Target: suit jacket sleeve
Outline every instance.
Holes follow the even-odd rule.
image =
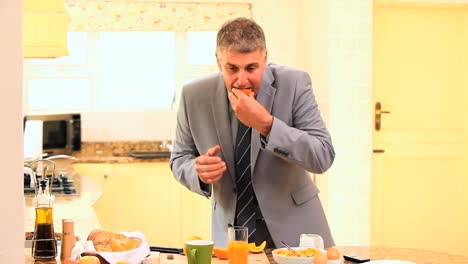
[[[295,89],[288,89],[289,92],[294,92],[293,101],[290,120],[281,120],[280,118],[274,117],[272,128],[268,136],[268,143],[264,146],[265,150],[270,151],[282,158],[295,163],[303,167],[307,170],[313,173],[323,173],[332,165],[335,155],[330,136],[321,117],[318,106],[312,91],[311,80],[308,74],[304,72],[300,72],[296,80]],[[278,98],[277,100],[281,100],[281,94],[277,94]]]
[[[170,167],[175,178],[183,185],[191,191],[199,194],[208,198],[211,194],[211,185],[204,184],[200,181],[195,169],[195,159],[200,155],[195,145],[188,122],[185,94],[183,88],[179,109],[177,116],[177,124],[176,133],[170,159]]]

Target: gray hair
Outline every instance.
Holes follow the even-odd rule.
[[[232,49],[238,52],[242,53],[246,53],[251,52],[260,48],[262,52],[266,52],[266,47],[265,36],[263,30],[257,23],[252,20],[247,18],[240,17],[229,21],[225,22],[218,32],[217,35],[216,51],[217,55],[222,49]]]

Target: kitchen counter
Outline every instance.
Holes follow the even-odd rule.
[[[131,152],[145,153],[164,154],[170,152],[167,147],[170,142],[166,141],[112,141],[108,142],[82,142],[81,149],[80,151],[74,151],[71,155],[75,157],[74,163],[124,163],[157,162],[166,162],[170,159],[167,155],[163,157],[153,157],[149,156],[144,158],[137,158],[129,156]]]
[[[447,253],[425,250],[404,248],[384,247],[378,247],[338,246],[341,255],[346,254],[353,255],[351,254],[367,257],[373,260],[395,260],[408,261],[420,264],[468,264],[468,257],[456,255],[452,255]],[[270,249],[266,249],[266,254],[271,264],[276,264],[272,256]],[[353,263],[342,259],[341,258],[341,263]]]
[[[425,250],[401,248],[385,247],[361,247],[339,246],[338,248],[342,254],[355,254],[368,257],[372,260],[399,260],[408,261],[420,264],[464,264],[468,263],[468,257],[453,255],[445,253]],[[249,263],[262,264],[276,264],[271,254],[271,250],[267,249],[264,254],[249,254]],[[171,260],[167,259],[168,254],[160,254],[160,264],[186,264],[186,257],[181,255],[170,254],[175,257]],[[212,264],[227,264],[229,260],[220,260],[216,258],[213,258]],[[25,263],[31,263],[30,251],[27,253],[25,249]],[[346,261],[341,263],[352,263]]]
[[[160,264],[187,264],[187,259],[184,255],[172,254],[161,253],[160,256]],[[248,263],[251,264],[255,263],[256,264],[270,264],[270,263],[269,259],[265,253],[249,253],[248,258]],[[214,257],[211,262],[211,264],[227,264],[230,262],[227,260],[221,260],[217,258]],[[173,255],[173,259],[169,258],[168,260],[168,255]]]
[[[160,264],[187,264],[187,260],[184,255],[172,254],[160,253]],[[248,263],[263,264],[270,264],[267,256],[263,253],[259,254],[249,254],[248,259]],[[220,260],[216,258],[213,258],[211,264],[228,264],[228,260]],[[30,251],[29,254],[25,251],[25,264],[31,264],[34,262],[30,256]],[[52,261],[48,262],[44,262],[44,264],[51,264],[60,263],[60,257],[58,256],[56,262]],[[173,256],[173,258],[168,258],[169,255]]]
[[[425,250],[404,248],[384,247],[348,247],[336,247],[340,250],[341,254],[353,254],[370,258],[372,260],[401,260],[413,262],[420,264],[468,264],[468,257],[448,254],[448,253]],[[346,263],[352,263],[350,262],[343,262]]]

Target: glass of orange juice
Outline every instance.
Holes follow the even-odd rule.
[[[233,226],[228,228],[228,246],[229,264],[247,264],[248,256],[248,228],[241,226]]]

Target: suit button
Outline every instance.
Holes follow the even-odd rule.
[[[237,188],[233,188],[232,191],[235,195],[237,192]]]

